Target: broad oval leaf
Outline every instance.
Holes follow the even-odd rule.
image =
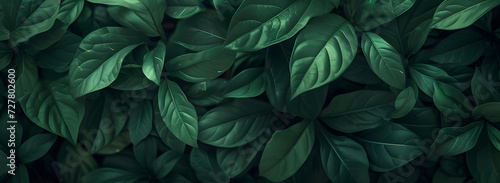
[[[481,33],[470,29],[465,29],[452,34],[441,41],[436,45],[432,51],[432,55],[429,59],[441,64],[453,64],[468,65],[474,62],[481,56],[488,45],[488,38]]]
[[[334,182],[351,183],[368,183],[370,182],[368,173],[369,163],[366,152],[362,146],[355,141],[345,136],[338,136],[330,133],[319,126],[320,132],[319,138],[320,146],[320,151],[323,167],[330,180]]]
[[[84,95],[104,88],[110,85],[118,76],[123,60],[128,53],[141,44],[149,42],[148,38],[140,33],[129,29],[117,27],[105,27],[95,31],[86,36],[81,43],[73,61],[70,66],[69,77],[70,75],[70,86],[75,97],[79,97]]]
[[[320,87],[338,78],[347,68],[353,60],[357,52],[358,42],[357,36],[355,30],[349,22],[340,16],[333,14],[328,14],[323,16],[312,19],[304,29],[298,34],[290,61],[290,66],[292,99],[304,92]]]
[[[377,127],[381,123],[390,119],[390,115],[394,110],[394,102],[396,98],[393,93],[385,91],[365,90],[361,90],[335,96],[330,103],[321,113],[319,118],[331,128],[347,133],[356,132]]]
[[[363,52],[370,66],[374,73],[386,83],[391,86],[403,90],[406,85],[406,76],[402,58],[396,50],[388,43],[382,38],[376,34],[368,32],[364,32],[362,38],[361,43]]]
[[[171,17],[179,19],[188,18],[206,9],[203,5],[201,0],[165,0],[167,3],[167,7],[165,11],[165,13]]]
[[[219,46],[211,49],[200,52],[194,53],[190,53],[178,56],[166,62],[165,65],[166,70],[170,73],[171,76],[176,77],[188,82],[194,82],[196,83],[211,80],[221,75],[230,68],[233,62],[236,55],[236,52],[228,50],[221,46]]]
[[[353,138],[358,141],[365,149],[370,163],[370,169],[377,172],[384,172],[393,170],[406,164],[419,156],[423,153],[423,149],[425,149],[422,145],[418,136],[409,130],[398,124],[393,123],[389,123],[373,129],[365,130]]]
[[[265,91],[266,81],[264,73],[264,68],[251,68],[244,70],[232,78],[226,89],[226,93],[224,97],[235,98],[246,98],[259,96],[261,94]]]
[[[331,11],[334,7],[332,1],[314,0],[283,0],[279,1],[257,0],[247,0],[242,3],[232,18],[229,26],[228,33],[225,43],[229,49],[241,51],[255,51],[283,41],[290,38],[306,25],[307,22],[313,17],[325,14]],[[259,10],[265,9],[265,13]]]
[[[207,12],[200,13],[189,18],[181,20],[177,23],[176,29],[170,37],[170,41],[181,45],[191,50],[196,51],[201,51],[209,49],[223,44],[227,33],[228,21],[222,21],[216,12],[212,11],[205,11]]]
[[[282,181],[291,176],[298,170],[309,156],[314,144],[315,136],[314,121],[303,121],[286,129],[277,131],[273,135],[265,147],[259,164],[259,175],[260,175],[274,182]]]
[[[396,111],[390,116],[393,118],[399,118],[404,116],[410,112],[412,110],[416,103],[418,98],[418,87],[412,81],[412,85],[405,89],[400,92],[397,97],[395,101],[395,107]]]
[[[160,84],[160,78],[164,67],[164,63],[166,52],[166,46],[163,42],[159,41],[156,47],[152,50],[144,55],[143,65],[142,70],[144,74],[148,79],[152,81],[158,85]]]
[[[202,142],[219,147],[235,147],[243,145],[253,140],[263,133],[273,121],[274,114],[272,112],[272,107],[266,103],[252,99],[238,99],[229,104],[219,106],[209,111],[200,119],[199,126],[199,140]]]
[[[444,83],[438,81],[434,83],[434,88],[433,101],[436,107],[440,110],[442,114],[451,119],[455,121],[465,118],[470,117],[470,112],[474,109],[467,97],[454,87]]]
[[[32,94],[21,99],[20,103],[23,110],[30,120],[42,128],[62,137],[74,144],[76,144],[80,125],[83,119],[85,112],[85,101],[82,99],[76,99],[71,96],[68,86],[68,77],[65,77],[51,82],[47,82],[40,80],[36,83],[34,90]]]
[[[446,30],[454,30],[464,28],[472,24],[490,10],[499,5],[500,5],[500,1],[496,0],[445,0],[439,5],[434,14],[433,19],[432,27],[434,28]]]
[[[158,94],[158,102],[160,113],[167,127],[178,139],[187,144],[194,147],[197,147],[198,131],[198,118],[194,107],[188,100],[183,92],[178,85],[174,82],[167,79],[161,83],[160,88]]]
[[[447,127],[440,130],[431,148],[434,150],[433,154],[439,156],[452,156],[460,154],[468,151],[474,147],[481,133],[484,126],[484,122],[475,122],[463,127]]]
[[[46,154],[50,149],[54,143],[57,139],[57,136],[54,135],[49,133],[44,133],[42,134],[38,134],[29,138],[20,146],[19,153],[19,157],[22,163],[25,164],[29,163],[40,158]]]
[[[500,122],[500,102],[491,102],[489,103],[488,103],[480,105],[473,109],[472,114],[472,115],[477,116],[481,116],[485,118],[487,120],[491,122]]]
[[[130,137],[132,144],[137,145],[143,140],[147,137],[148,137],[152,130],[153,116],[153,112],[152,105],[151,101],[146,100],[138,103],[135,103],[136,109],[132,108],[129,111],[128,129],[130,133]]]

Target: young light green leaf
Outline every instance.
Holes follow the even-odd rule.
[[[199,140],[207,144],[219,147],[235,147],[243,145],[253,140],[263,133],[273,121],[272,107],[266,103],[252,99],[238,99],[229,104],[219,106],[209,111],[200,119],[199,132]]]
[[[432,55],[429,59],[438,63],[443,64],[453,64],[468,65],[474,62],[481,56],[488,45],[488,38],[481,33],[478,32],[471,29],[465,29],[452,34],[441,41],[436,45],[432,51]]]
[[[70,85],[74,96],[79,97],[84,95],[104,88],[110,85],[117,77],[121,68],[122,63],[126,55],[139,45],[149,42],[149,39],[140,33],[129,29],[117,27],[105,27],[95,31],[86,36],[81,43],[73,61],[70,66],[69,77],[70,75]]]
[[[68,77],[63,77],[63,78],[50,82],[46,82],[39,79],[35,86],[32,94],[25,97],[20,100],[21,107],[30,120],[40,127],[64,138],[74,144],[76,144],[79,128],[85,113],[85,101],[82,99],[76,99],[71,96],[69,87],[68,86]]]
[[[160,85],[160,79],[164,65],[164,63],[166,52],[166,46],[163,42],[159,41],[156,47],[152,50],[144,55],[143,65],[142,70],[144,74],[148,79],[152,81],[158,85]]]
[[[236,55],[236,52],[228,50],[221,46],[219,46],[211,49],[200,52],[194,53],[190,53],[178,56],[166,62],[166,66],[165,67],[172,77],[176,77],[188,82],[194,82],[196,83],[211,80],[223,74],[226,70],[230,68],[233,62]]]
[[[153,120],[152,115],[153,115],[153,111],[151,101],[143,101],[136,104],[136,109],[130,109],[129,112],[128,129],[130,133],[130,137],[132,144],[137,145],[151,133]]]
[[[473,148],[475,146],[484,126],[484,122],[474,122],[463,127],[447,127],[440,130],[439,133],[431,147],[431,148],[435,149],[434,150],[433,154],[439,156],[452,156],[466,152]]]
[[[309,156],[314,144],[315,136],[314,121],[303,121],[286,129],[277,131],[273,135],[265,147],[259,165],[259,175],[260,175],[274,182],[282,181],[291,176],[298,170]]]
[[[166,0],[166,1],[168,5],[166,9],[165,13],[171,17],[179,19],[188,18],[200,12],[205,11],[206,8],[205,8],[200,0]]]
[[[330,133],[321,127],[319,127],[319,133],[320,150],[323,167],[331,181],[335,182],[350,183],[366,183],[370,182],[368,173],[369,163],[366,153],[363,147],[355,141],[345,136],[338,136]]]
[[[486,134],[483,134],[478,141],[478,144],[470,151],[466,153],[467,166],[470,173],[474,178],[478,182],[496,182],[500,181],[500,169],[498,166],[500,163],[500,151],[494,147],[494,146],[487,137]]]
[[[491,102],[489,103],[488,103],[480,105],[473,109],[472,114],[472,115],[477,116],[481,116],[485,118],[487,120],[491,122],[500,122],[500,102]]]
[[[257,68],[251,68],[244,70],[237,75],[232,78],[225,92],[226,93],[224,97],[233,98],[246,98],[259,96],[261,94],[265,91],[266,81],[264,73],[264,68],[261,67]]]
[[[50,149],[54,143],[57,139],[57,136],[54,135],[49,133],[44,133],[42,134],[38,134],[29,138],[20,146],[19,153],[19,157],[22,163],[25,164],[29,163],[40,158],[46,154]]]
[[[181,45],[191,50],[196,51],[201,51],[209,49],[223,44],[227,33],[228,21],[222,21],[218,15],[215,11],[206,11],[185,19],[181,20],[177,23],[175,32],[170,36],[170,41]]]
[[[194,147],[197,147],[198,131],[198,118],[194,107],[187,99],[185,95],[178,85],[174,82],[167,79],[161,83],[160,88],[158,94],[158,102],[160,113],[167,127],[178,139],[187,144]]]
[[[494,0],[445,0],[439,5],[434,14],[433,19],[432,27],[437,29],[450,30],[454,30],[464,28],[472,24],[490,10],[499,5],[500,5],[500,1]]]
[[[306,25],[307,22],[313,17],[326,14],[332,10],[334,6],[331,1],[315,0],[286,0],[278,1],[256,0],[247,0],[242,3],[232,18],[229,27],[227,37],[225,43],[229,49],[241,51],[255,51],[283,41],[290,38]],[[267,13],[261,13],[260,9],[265,9]]]
[[[317,18],[313,18],[304,29],[298,34],[290,61],[290,66],[292,99],[303,93],[327,84],[338,78],[347,68],[353,60],[357,52],[358,42],[357,36],[355,30],[349,22],[340,16],[333,14],[328,14]]]
[[[395,97],[393,93],[385,91],[365,90],[360,90],[353,92],[335,96],[330,103],[321,113],[319,117],[323,122],[333,129],[348,133],[356,132],[377,127],[381,123],[390,119],[390,115],[394,110],[394,105]]]
[[[379,172],[386,172],[395,169],[404,165],[416,158],[422,154],[424,148],[419,141],[421,140],[417,135],[400,125],[395,123],[387,123],[376,128],[363,131],[354,137],[365,149],[370,163],[370,169]]]
[[[402,90],[406,87],[406,76],[402,58],[396,50],[382,38],[376,34],[368,32],[364,32],[361,42],[363,52],[371,68],[376,75],[389,85]]]
[[[476,68],[474,75],[471,81],[471,90],[474,97],[478,105],[484,104],[490,102],[500,102],[500,92],[497,91],[486,79],[478,68]]]
[[[438,81],[434,83],[434,88],[433,101],[436,106],[441,112],[444,115],[452,120],[459,120],[463,118],[467,118],[470,117],[470,112],[472,111],[473,107],[467,97],[455,88],[447,84]]]

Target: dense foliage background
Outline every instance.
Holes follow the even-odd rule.
[[[227,183],[302,182],[406,182],[500,182],[500,11],[498,0],[170,0],[0,0],[0,89],[2,93],[0,122],[0,182],[26,183],[31,182],[162,182],[166,183],[201,182]],[[7,143],[12,137],[8,130],[8,110],[15,111],[16,126],[15,139],[15,176],[9,174],[10,148]],[[15,69],[15,96],[9,91],[9,69]],[[9,104],[8,99],[16,100],[15,109]]]

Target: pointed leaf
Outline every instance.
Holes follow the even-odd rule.
[[[232,78],[227,88],[226,87],[226,93],[224,97],[233,98],[246,98],[259,96],[261,94],[265,91],[266,82],[264,72],[264,68],[251,68],[244,70],[237,75]]]
[[[472,24],[487,12],[496,6],[500,5],[500,1],[494,0],[445,0],[439,5],[434,14],[433,19],[432,27],[434,28],[446,30],[454,30],[464,28]]]
[[[144,55],[144,61],[143,65],[142,70],[145,76],[150,80],[154,82],[158,85],[160,84],[160,79],[162,72],[163,69],[166,52],[166,46],[163,42],[159,41],[156,48],[155,48],[149,52]]]
[[[433,154],[440,156],[452,156],[466,152],[473,148],[475,146],[484,126],[484,122],[475,122],[463,127],[447,127],[440,130],[438,135],[436,138],[434,143],[431,148],[435,149]]]

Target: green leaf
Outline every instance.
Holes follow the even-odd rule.
[[[221,46],[219,46],[211,49],[200,52],[194,53],[190,53],[178,56],[166,62],[165,67],[170,74],[170,76],[176,77],[188,82],[194,82],[196,83],[211,80],[221,75],[230,68],[236,55],[236,52],[228,50]]]
[[[424,108],[413,108],[411,112],[404,117],[394,120],[399,124],[415,133],[422,139],[433,139],[433,137],[439,128],[441,128],[441,119],[440,114],[438,110],[432,107],[428,107]]]
[[[292,99],[303,93],[327,84],[338,78],[343,73],[353,60],[357,52],[358,42],[357,36],[355,30],[349,22],[340,16],[333,14],[328,14],[323,16],[312,19],[304,29],[298,34],[290,61],[290,66]]]
[[[99,168],[87,174],[82,178],[82,182],[85,183],[105,183],[116,182],[131,183],[136,182],[142,178],[143,178],[143,175],[142,175],[132,172],[125,170],[114,168]]]
[[[153,163],[157,156],[157,147],[156,140],[152,137],[147,137],[138,143],[133,145],[133,152],[136,160],[141,166],[141,168],[146,169],[148,172],[152,170],[153,166]]]
[[[207,106],[216,105],[224,99],[225,91],[229,83],[226,79],[216,78],[217,79],[197,83],[190,87],[185,93],[190,102],[195,105],[202,106]]]
[[[500,151],[493,146],[487,138],[485,133],[478,141],[478,144],[470,151],[466,153],[467,166],[472,177],[478,182],[496,182],[500,181],[500,167],[497,166],[500,164]]]
[[[122,132],[110,143],[106,146],[100,150],[96,152],[97,154],[104,155],[109,155],[118,153],[125,149],[127,146],[131,144],[130,135],[128,131],[123,131],[125,132]]]
[[[364,32],[361,42],[363,52],[367,60],[370,67],[377,76],[385,82],[391,86],[403,90],[406,85],[406,77],[405,70],[403,66],[403,61],[401,57],[397,51],[388,43],[382,38],[376,34],[368,32]]]
[[[6,43],[2,42],[0,42],[0,70],[2,70],[9,65],[14,54],[12,49],[8,47],[8,45]]]
[[[311,121],[303,121],[285,129],[276,131],[271,138],[265,147],[259,165],[259,175],[264,177],[274,182],[282,181],[291,176],[298,170],[309,156],[310,153],[314,144],[315,136],[314,123]]]
[[[496,127],[497,125],[494,126],[494,125],[487,123],[486,122],[488,134],[489,138],[494,146],[499,150],[500,148],[500,129],[499,131]]]
[[[472,24],[490,10],[496,6],[500,5],[500,1],[494,0],[445,0],[439,5],[434,14],[433,19],[432,27],[437,29],[450,30],[454,30],[464,28]]]
[[[19,159],[20,159],[22,163],[26,164],[38,159],[45,155],[50,149],[54,143],[57,139],[57,136],[54,135],[49,133],[43,133],[45,134],[40,134],[33,136],[28,139],[20,146],[19,153]]]
[[[400,125],[393,123],[387,123],[389,124],[381,125],[376,128],[363,131],[361,133],[354,137],[364,148],[370,162],[370,169],[377,172],[384,172],[393,170],[406,164],[422,154],[424,148],[421,144],[420,139],[417,135]]]
[[[465,181],[467,177],[459,177],[453,176],[447,173],[442,169],[440,167],[434,174],[432,180],[433,183],[446,182],[463,182]]]
[[[14,183],[29,183],[29,174],[26,165],[22,164],[19,165],[19,166],[17,175],[12,177],[11,182]]]
[[[260,67],[261,68],[251,68],[244,70],[237,75],[232,78],[227,87],[225,93],[226,93],[224,97],[233,98],[246,98],[259,96],[261,94],[265,91],[266,81],[264,73],[264,68]]]
[[[109,92],[103,92],[99,98],[93,101],[87,111],[86,118],[87,119],[84,123],[83,128],[91,132],[84,134],[86,139],[93,139],[91,148],[89,149],[91,154],[93,154],[99,151],[114,141],[115,139],[119,135],[126,123],[128,118],[128,108],[129,108],[125,102],[117,102],[120,98],[116,97],[116,96]]]
[[[227,33],[228,22],[220,19],[218,15],[215,11],[206,11],[185,19],[181,20],[177,23],[176,28],[174,32],[170,37],[170,41],[181,45],[191,50],[196,51],[201,51],[209,49],[223,44]]]
[[[164,153],[154,160],[153,165],[153,169],[154,173],[158,179],[161,179],[165,177],[174,167],[180,158],[182,154],[178,153],[173,150],[170,150]]]
[[[166,46],[163,42],[159,41],[156,47],[152,50],[144,55],[144,61],[142,69],[144,74],[148,79],[152,81],[158,85],[160,85],[160,79],[162,72],[163,69],[166,52]]]
[[[129,118],[127,126],[130,133],[130,137],[132,144],[137,145],[144,139],[149,135],[152,129],[153,117],[153,112],[152,105],[150,101],[141,101],[143,102],[135,103],[135,109],[131,107],[129,111]]]
[[[32,94],[21,99],[20,103],[26,116],[28,116],[30,120],[40,127],[64,138],[74,144],[76,144],[79,128],[85,113],[85,104],[83,99],[76,99],[71,96],[69,87],[68,86],[68,77],[64,77],[54,81],[48,82],[41,80],[38,81],[35,86]]]
[[[395,106],[394,104],[396,111],[390,116],[393,118],[400,118],[404,116],[410,112],[412,110],[416,103],[418,98],[418,87],[412,82],[411,86],[401,91],[398,95],[395,101]]]
[[[266,103],[252,99],[238,99],[233,102],[225,105],[221,105],[214,108],[209,111],[200,119],[199,126],[199,140],[204,143],[219,147],[235,147],[243,145],[253,140],[263,133],[273,121],[274,116],[272,112],[272,107]]]
[[[492,102],[484,104],[478,106],[472,111],[472,115],[477,116],[481,116],[485,118],[487,120],[491,122],[500,122],[500,102]]]
[[[333,98],[330,103],[321,113],[319,117],[323,122],[333,129],[347,133],[356,132],[377,127],[381,123],[390,119],[390,115],[394,110],[394,105],[395,97],[393,93],[385,91],[365,90],[360,90],[354,92],[338,95]]]
[[[409,67],[409,69],[411,77],[413,80],[422,91],[427,95],[432,97],[434,92],[434,88],[433,83],[436,81],[440,81],[446,83],[451,83],[458,82],[447,73],[446,72],[446,71],[435,66],[430,65],[426,64],[415,64]]]
[[[477,67],[471,82],[471,87],[472,93],[478,105],[484,104],[490,102],[500,102],[500,92],[499,92],[489,83],[481,72]]]
[[[452,34],[441,41],[436,45],[432,51],[432,55],[429,59],[438,63],[443,64],[452,64],[467,65],[471,64],[477,60],[481,56],[488,45],[488,38],[482,34],[476,31],[469,29],[465,29]]]
[[[73,61],[70,66],[69,77],[70,75],[70,85],[74,96],[79,97],[104,88],[110,85],[117,77],[121,68],[122,63],[126,55],[139,45],[149,42],[149,39],[140,33],[125,28],[115,27],[105,27],[95,31],[86,36],[81,43]]]
[[[73,61],[74,57],[79,45],[82,40],[82,38],[74,34],[70,33],[65,33],[60,40],[46,49],[45,49],[36,56],[36,63],[40,68],[53,70],[61,73],[66,72],[69,70],[71,62]]]
[[[85,150],[77,149],[77,147],[72,145],[68,143],[64,143],[59,149],[59,151],[57,154],[57,161],[52,160],[51,167],[56,168],[60,171],[65,173],[61,173],[61,180],[69,182],[82,182],[82,178],[90,172],[98,168],[99,166],[93,156],[90,156]],[[79,160],[75,161],[75,164],[70,164],[68,160],[70,158],[76,158],[77,156]]]
[[[321,158],[324,170],[332,182],[359,183],[366,183],[370,182],[368,173],[369,163],[366,153],[362,146],[355,141],[345,136],[338,136],[330,133],[323,128],[319,127],[320,134],[319,137]]]
[[[198,118],[195,111],[194,107],[187,99],[185,95],[178,85],[174,82],[167,79],[161,83],[160,88],[158,94],[158,101],[160,113],[167,127],[178,139],[187,144],[194,147],[197,147],[198,131]]]
[[[331,11],[334,6],[331,1],[315,0],[288,0],[278,1],[256,0],[246,0],[241,4],[231,20],[228,31],[225,43],[229,49],[241,51],[255,51],[283,41],[290,38],[303,28],[312,17],[323,15]],[[265,9],[266,13],[262,13],[261,9]]]
[[[165,144],[172,149],[179,153],[183,153],[185,149],[185,145],[186,144],[181,141],[175,136],[173,134],[167,127],[161,116],[157,106],[159,105],[155,103],[154,108],[155,106],[154,112],[153,119],[156,130],[163,143]]]
[[[440,130],[431,148],[435,149],[434,150],[433,154],[439,156],[452,156],[460,154],[468,151],[474,147],[481,133],[484,126],[484,122],[475,122],[463,127],[447,127]]]
[[[365,57],[361,54],[357,54],[350,66],[345,71],[342,75],[345,79],[358,83],[368,85],[378,84],[382,82],[383,82],[371,69],[367,62]]]
[[[76,21],[82,11],[84,6],[85,0],[63,0],[61,4],[59,11],[57,15],[57,19],[61,20],[64,24],[69,25]]]
[[[168,5],[166,10],[165,13],[171,17],[179,19],[188,18],[200,12],[205,11],[206,8],[205,8],[200,0],[166,0],[166,1]]]
[[[214,157],[210,155],[206,152],[199,148],[193,148],[191,151],[189,161],[190,159],[190,164],[196,174],[196,177],[200,180],[205,183],[229,183],[230,179],[229,176],[222,171]]]
[[[327,97],[328,89],[328,85],[308,91],[298,96],[294,99],[288,102],[284,108],[280,111],[296,115],[306,119],[310,119],[312,120],[317,118],[320,114]]]
[[[1,40],[9,40],[10,47],[16,47],[21,43],[27,41],[32,37],[48,30],[52,27],[58,14],[60,2],[59,0],[48,0],[36,3],[31,0],[18,0],[14,1],[2,0],[0,4],[0,9],[3,13],[3,17],[2,22],[5,33],[2,33]]]
[[[458,90],[451,86],[441,82],[434,82],[434,88],[433,101],[434,103],[441,113],[452,120],[456,121],[461,119],[470,117],[470,112],[472,111],[473,107],[467,97]]]
[[[217,148],[216,155],[217,161],[222,170],[228,175],[233,178],[245,171],[254,159],[260,150],[267,141],[271,135],[271,131],[268,129],[263,135],[243,146],[232,148]]]
[[[145,89],[155,84],[155,83],[149,80],[144,74],[142,70],[141,65],[134,65],[138,67],[139,68],[134,68],[128,67],[132,65],[125,65],[125,67],[121,68],[121,69],[118,76],[114,82],[109,85],[109,87],[117,90],[130,91],[137,91]]]
[[[290,83],[290,73],[288,67],[289,67],[290,57],[292,49],[286,49],[284,43],[279,43],[268,48],[265,58],[265,72],[267,81],[265,91],[271,105],[275,108],[281,111],[284,108],[288,101],[288,95],[290,91],[289,87]]]
[[[22,53],[23,54],[17,54],[15,58],[16,68],[16,77],[17,77],[15,85],[16,95],[16,99],[21,99],[26,96],[30,95],[34,90],[37,83],[39,79],[39,76],[38,69],[35,62],[34,61],[33,57],[27,55]]]

